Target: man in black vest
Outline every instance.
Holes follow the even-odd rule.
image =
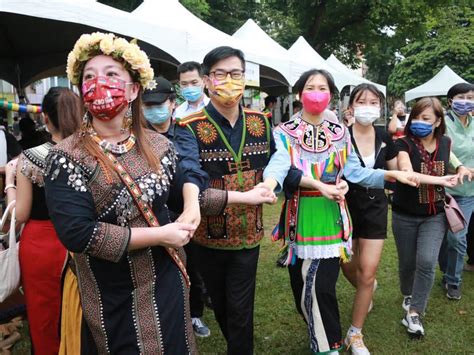
[[[239,50],[228,47],[218,47],[207,54],[203,61],[204,82],[209,92],[210,102],[205,108],[180,120],[176,125],[175,142],[181,157],[181,166],[188,182],[198,183],[205,180],[209,182],[209,186],[216,189],[246,191],[251,189],[261,181],[263,171],[275,149],[275,145],[268,120],[262,113],[246,109],[240,104],[245,84],[245,62],[243,53]],[[202,217],[200,225],[193,238],[194,242],[198,244],[199,266],[212,301],[216,318],[227,341],[227,354],[253,354],[253,316],[256,272],[259,253],[259,243],[263,236],[262,206],[231,205],[222,209],[220,215],[213,217]]]

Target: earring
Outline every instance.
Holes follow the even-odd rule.
[[[86,136],[84,135],[89,134],[93,133],[93,131],[91,123],[91,119],[90,115],[88,111],[86,111],[83,117],[81,125],[80,132],[81,136]]]
[[[132,125],[132,114],[131,101],[128,106],[127,110],[124,116],[123,122],[121,130],[121,133],[125,133],[125,132],[130,130]]]

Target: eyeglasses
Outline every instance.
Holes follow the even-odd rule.
[[[243,78],[244,74],[244,71],[240,70],[224,71],[226,70],[216,70],[209,73],[216,79],[220,80],[224,80],[226,79],[228,75],[230,75],[232,79],[238,80]]]

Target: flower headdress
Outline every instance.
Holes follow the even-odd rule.
[[[83,67],[87,61],[97,55],[103,54],[111,57],[123,63],[127,69],[135,73],[143,89],[152,89],[157,86],[154,77],[154,72],[152,68],[148,57],[145,52],[140,49],[135,40],[129,42],[123,38],[117,37],[111,33],[107,33],[96,32],[91,34],[83,34],[76,42],[73,49],[69,54],[67,60],[67,75],[72,84],[79,85]]]

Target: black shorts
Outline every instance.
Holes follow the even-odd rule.
[[[387,227],[388,201],[383,189],[372,189],[350,188],[346,196],[353,225],[353,238],[376,239],[387,239]]]

